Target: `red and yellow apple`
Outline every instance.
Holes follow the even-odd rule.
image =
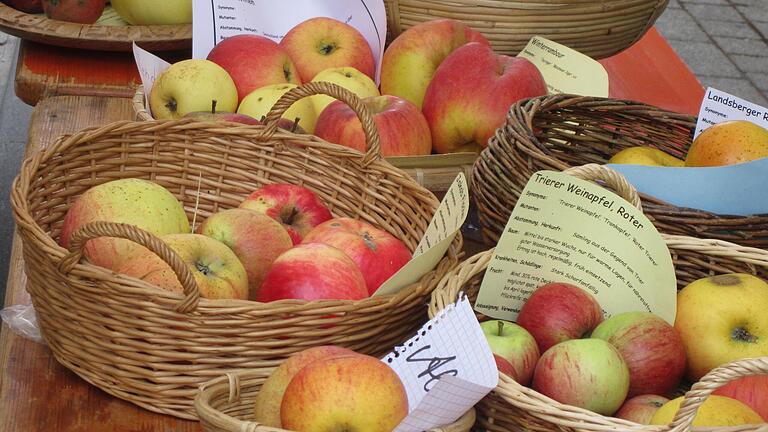
[[[189,221],[182,205],[168,190],[153,182],[134,178],[128,178],[108,182],[92,187],[76,199],[65,215],[58,243],[65,248],[69,248],[71,237],[76,230],[89,222],[102,221],[131,224],[158,236],[177,233],[186,233],[190,231]],[[84,254],[93,264],[114,270],[124,260],[138,249],[144,248],[129,240],[114,238],[100,238],[87,241]]]
[[[533,63],[523,57],[512,57],[495,54],[490,46],[474,42],[455,49],[438,67],[425,93],[422,110],[432,133],[433,148],[439,153],[455,152],[461,149],[480,149],[486,147],[488,140],[505,121],[510,106],[519,100],[547,94],[547,89],[542,75]]]
[[[469,42],[476,42],[488,45],[488,41],[478,32],[473,30],[465,24],[457,20],[444,19],[429,21],[415,25],[399,35],[389,46],[384,54],[381,69],[381,94],[395,95],[408,100],[421,109],[426,90],[435,72],[446,57],[459,47]]]
[[[430,129],[422,113],[416,106],[404,99],[396,96],[384,95],[362,99],[363,103],[370,111],[379,134],[382,155],[386,157],[393,156],[413,156],[430,154],[432,149]],[[316,124],[315,135],[327,141],[340,144],[365,153],[366,147],[366,140],[362,125],[356,113],[347,105],[339,100],[330,104],[319,116]]]
[[[105,0],[42,0],[43,11],[47,17],[55,20],[86,24],[94,24],[101,16],[105,6]]]
[[[766,421],[745,404],[737,400],[723,396],[711,395],[702,402],[692,422],[692,426],[697,427],[734,426],[748,424],[760,424]],[[671,423],[684,400],[682,396],[666,403],[656,411],[649,424],[654,425],[666,425]]]
[[[250,194],[238,207],[263,213],[279,222],[284,226],[291,238],[294,245],[301,243],[304,236],[316,226],[332,218],[332,214],[311,190],[301,186],[289,184],[273,184],[263,186]]]
[[[378,87],[372,79],[358,70],[352,67],[337,67],[323,70],[316,75],[311,82],[327,82],[336,84],[350,91],[361,99],[380,95]],[[337,100],[330,96],[322,94],[318,94],[309,98],[314,107],[315,113],[319,116],[329,104]]]
[[[198,111],[208,111],[214,108],[221,111],[233,112],[237,109],[238,103],[237,88],[228,73],[218,65],[208,60],[200,59],[188,59],[173,64],[159,75],[152,86],[149,97],[149,103],[153,117],[157,119],[176,119],[182,117],[188,113]]]
[[[540,356],[539,350],[535,340],[526,330],[514,323],[498,320],[483,321],[480,325],[492,352],[510,363],[513,373],[508,375],[512,376],[517,382],[523,385],[529,385],[535,368]]]
[[[254,118],[261,119],[265,117],[271,110],[275,103],[286,93],[297,86],[291,83],[284,83],[268,85],[255,90],[246,96],[240,103],[237,109],[237,112]],[[303,130],[313,134],[317,117],[311,98],[304,98],[292,104],[283,114],[282,119],[293,122],[298,122],[299,127]]]
[[[714,391],[713,394],[729,397],[743,402],[751,408],[768,423],[768,375],[754,375],[742,377],[730,382]]]
[[[233,251],[224,244],[213,238],[197,234],[171,234],[160,237],[171,249],[177,253],[195,278],[201,297],[212,299],[248,299],[248,282],[246,270]],[[169,264],[164,261],[157,255],[147,249],[142,249],[127,259],[115,272],[141,279],[162,289],[173,292],[183,292],[183,287]]]
[[[504,358],[494,353],[493,357],[499,372],[504,374],[510,377],[516,381],[518,381],[514,368],[510,362]]]
[[[692,167],[718,166],[729,165],[747,162],[757,159],[768,157],[768,130],[754,123],[744,120],[737,120],[718,123],[708,128],[699,134],[693,142],[686,155],[685,166]]]
[[[650,394],[646,394],[629,398],[624,402],[620,408],[614,415],[615,417],[646,425],[650,423],[651,419],[658,409],[670,401],[666,397]]]
[[[305,21],[293,27],[281,40],[280,45],[291,58],[296,66],[302,82],[308,82],[320,72],[328,68],[343,67],[353,67],[373,79],[375,72],[375,62],[373,53],[367,41],[357,29],[343,22],[328,17],[317,17]]]

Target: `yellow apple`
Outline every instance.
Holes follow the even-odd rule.
[[[111,0],[111,4],[119,16],[131,25],[157,25],[188,24],[192,24],[192,0],[165,0],[161,1],[147,0]]]
[[[764,423],[763,419],[747,405],[737,400],[722,396],[710,395],[699,408],[693,421],[692,426],[710,427],[719,426],[734,426],[748,424],[759,424]],[[666,403],[655,412],[650,422],[651,425],[666,425],[672,422],[683,400],[683,397],[679,397]]]
[[[238,102],[238,94],[235,84],[227,72],[217,64],[203,59],[189,59],[174,64],[160,74],[155,81],[150,93],[149,100],[152,115],[157,119],[177,119],[191,112],[200,111],[212,112],[215,105],[215,111],[235,112]]]
[[[648,146],[636,146],[623,149],[614,155],[609,159],[608,163],[617,164],[627,164],[651,166],[678,167],[684,166],[684,161],[666,153],[659,149]]]
[[[749,121],[741,120],[737,121],[729,121],[716,124],[703,131],[693,142],[686,157],[685,165],[690,167],[719,166],[742,163],[761,158],[768,157],[768,130]]]
[[[696,381],[717,366],[739,359],[768,356],[768,284],[756,276],[740,273],[713,276],[700,279],[691,283],[679,292],[677,300],[677,313],[674,326],[678,331],[685,347],[687,360],[687,375],[691,381]]]
[[[365,98],[380,95],[378,88],[374,81],[365,74],[352,67],[340,67],[326,69],[318,73],[312,80],[314,82],[328,82],[336,84],[350,91],[362,99]],[[315,95],[311,99],[318,117],[325,108],[336,99],[325,95]]]
[[[297,86],[291,83],[281,83],[279,84],[268,85],[255,90],[247,95],[241,102],[237,112],[243,114],[259,119],[267,115],[277,101],[286,93]],[[293,121],[298,118],[298,125],[305,131],[310,134],[314,132],[317,115],[310,98],[304,98],[296,102],[284,113],[282,117],[288,120]]]

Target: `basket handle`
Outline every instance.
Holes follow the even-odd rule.
[[[584,180],[593,181],[601,181],[608,187],[614,190],[620,196],[642,211],[642,204],[637,190],[629,183],[625,177],[616,171],[606,166],[598,164],[588,164],[574,167],[562,171],[565,173]]]
[[[309,82],[286,92],[274,105],[266,117],[265,122],[266,127],[263,137],[267,140],[271,138],[277,130],[277,124],[279,120],[292,104],[305,97],[321,94],[330,96],[342,101],[352,108],[360,120],[366,140],[366,151],[363,158],[363,166],[367,167],[374,160],[381,158],[380,141],[379,135],[371,113],[359,97],[345,88],[329,82]]]
[[[87,241],[101,237],[112,237],[130,240],[147,248],[169,264],[181,283],[185,298],[175,306],[175,310],[182,313],[190,312],[196,309],[199,302],[200,294],[194,277],[186,265],[175,251],[156,236],[135,226],[128,224],[99,221],[95,221],[84,225],[74,232],[71,238],[69,248],[70,253],[64,256],[59,263],[58,269],[66,274],[70,273],[82,259]]]
[[[682,432],[691,430],[693,420],[699,408],[711,393],[731,381],[745,376],[762,375],[768,375],[768,357],[764,357],[734,361],[718,367],[712,370],[696,383],[692,387],[686,394],[682,403],[669,427],[669,432]]]

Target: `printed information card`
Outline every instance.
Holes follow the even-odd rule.
[[[706,91],[700,109],[694,137],[694,139],[704,130],[715,124],[727,121],[736,120],[746,120],[768,129],[768,108],[766,108],[725,92],[709,87]]]
[[[550,282],[565,282],[573,284],[593,294],[601,305],[606,316],[627,311],[645,311],[655,313],[673,325],[676,311],[676,280],[672,260],[666,245],[656,229],[642,213],[621,197],[597,185],[560,172],[540,171],[533,175],[523,191],[496,248],[495,253],[486,271],[474,309],[490,317],[514,321],[523,304],[537,287]]]

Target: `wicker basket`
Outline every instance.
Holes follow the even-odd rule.
[[[419,23],[440,18],[449,18],[461,20],[482,33],[491,43],[497,52],[514,56],[526,46],[532,36],[539,35],[568,46],[594,58],[603,58],[611,56],[625,49],[641,38],[666,8],[669,0],[536,0],[520,1],[498,0],[385,0],[388,20],[388,36],[391,40],[408,28]]]
[[[426,319],[426,303],[439,278],[456,265],[462,239],[458,235],[436,269],[397,294],[373,297],[357,301],[317,301],[285,300],[266,304],[248,301],[200,299],[194,283],[185,281],[185,295],[162,291],[140,280],[121,275],[80,260],[79,243],[92,236],[121,236],[155,247],[166,260],[175,255],[137,230],[109,224],[93,224],[78,234],[80,242],[72,241],[72,253],[56,244],[64,214],[75,199],[91,186],[119,178],[136,177],[154,180],[178,196],[190,216],[197,211],[197,222],[221,209],[236,207],[247,194],[263,184],[282,182],[299,184],[312,189],[336,216],[356,217],[375,224],[399,238],[413,251],[439,203],[433,194],[415,184],[408,176],[380,159],[378,140],[369,112],[349,92],[334,85],[313,83],[288,92],[275,106],[264,127],[192,121],[119,122],[58,139],[50,148],[25,160],[12,189],[12,205],[23,247],[29,289],[45,339],[58,361],[104,391],[151,410],[185,418],[195,418],[192,402],[199,385],[234,369],[273,367],[290,355],[311,346],[335,344],[372,355],[382,355],[417,329]],[[296,135],[276,128],[277,119],[296,99],[322,92],[348,102],[358,112],[366,129],[369,147],[365,155],[306,135]],[[183,264],[175,269],[186,281]]]
[[[263,426],[253,420],[254,415],[255,399],[263,383],[270,375],[273,369],[241,371],[227,374],[202,385],[200,391],[195,400],[195,406],[204,432],[290,432],[283,429]],[[475,421],[475,411],[472,409],[455,422],[437,429],[433,429],[428,432],[469,432]]]
[[[470,186],[477,203],[479,219],[485,240],[492,245],[497,241],[527,181],[534,172],[545,169],[560,170],[589,163],[604,164],[614,154],[625,148],[640,145],[651,145],[677,157],[684,157],[690,144],[696,119],[692,116],[674,113],[636,102],[567,95],[552,95],[518,102],[510,108],[505,125],[498,129],[476,161],[472,171]],[[644,211],[660,231],[665,233],[723,240],[753,247],[768,249],[768,215],[742,216],[720,215],[704,211],[674,206],[641,193]]]
[[[609,430],[646,432],[671,430],[688,431],[696,409],[713,390],[738,377],[746,375],[768,374],[768,357],[739,361],[713,370],[687,393],[687,399],[672,426],[650,426],[633,423],[625,420],[603,416],[587,410],[562,404],[516,382],[502,373],[498,386],[476,406],[478,420],[477,425],[480,429],[499,432],[512,430],[586,432],[600,432]],[[755,274],[761,273],[758,269],[768,269],[768,252],[717,240],[707,240],[675,235],[663,235],[672,256],[679,288],[697,279],[721,273],[740,272]],[[447,305],[456,301],[460,292],[465,292],[474,303],[484,274],[493,254],[492,249],[477,254],[462,263],[442,279],[433,293],[429,310],[430,316],[434,316]],[[640,203],[628,192],[632,189],[620,175],[602,175],[601,180],[636,205]],[[596,171],[610,169],[592,164],[591,166],[573,168],[567,172],[581,178],[593,179]],[[710,429],[721,431],[729,430],[750,431],[765,430],[768,425]]]

